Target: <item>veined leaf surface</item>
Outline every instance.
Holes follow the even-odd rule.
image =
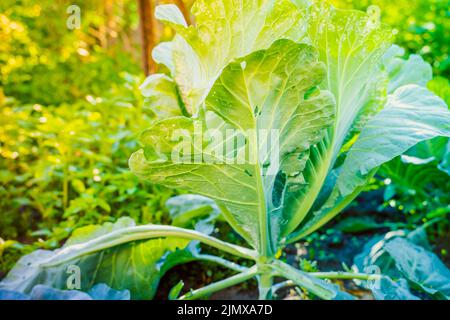
[[[311,46],[295,43],[289,40],[279,40],[268,49],[255,52],[228,65],[214,84],[205,102],[206,108],[204,117],[200,119],[200,127],[213,130],[227,138],[222,140],[214,139],[198,144],[193,137],[187,144],[189,163],[173,161],[173,153],[181,142],[173,137],[176,132],[186,132],[190,137],[194,136],[198,124],[194,118],[179,117],[163,120],[144,132],[141,139],[144,149],[134,154],[130,160],[130,166],[133,172],[146,179],[171,187],[177,187],[214,199],[222,208],[222,212],[233,227],[257,249],[263,251],[275,251],[287,222],[291,217],[289,194],[302,188],[305,184],[302,172],[309,148],[322,139],[328,126],[334,121],[334,99],[328,92],[319,90],[317,86],[322,82],[325,75],[324,65],[317,60],[316,52]],[[276,151],[271,143],[271,131],[278,135]],[[231,139],[235,141],[231,150],[225,148]],[[217,156],[217,150],[226,150],[224,157]],[[233,136],[226,136],[227,130],[233,130]],[[194,160],[200,155],[200,161]]]

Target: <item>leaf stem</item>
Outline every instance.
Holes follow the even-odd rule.
[[[211,294],[224,289],[230,287],[248,280],[252,278],[258,274],[257,266],[253,266],[248,270],[228,278],[211,284],[202,288],[192,291],[186,294],[179,298],[181,300],[192,300],[207,296]]]
[[[208,236],[196,231],[171,226],[151,225],[146,226],[141,226],[124,228],[91,240],[84,243],[72,245],[62,249],[54,256],[41,266],[45,267],[49,267],[60,264],[85,255],[134,241],[168,237],[173,237],[192,240],[197,240],[205,244],[233,255],[252,260],[256,260],[257,254],[254,250],[249,249],[222,241],[213,237]]]
[[[313,272],[308,274],[321,279],[343,279],[354,280],[352,279],[361,280],[378,280],[384,277],[383,275],[375,274],[356,273],[346,272]],[[272,286],[272,292],[274,293],[286,287],[298,286],[295,282],[291,280],[285,280],[287,281],[280,282]]]
[[[272,270],[262,271],[258,278],[259,298],[259,300],[271,300],[272,298],[273,273]]]
[[[217,256],[205,254],[198,254],[194,256],[201,260],[216,263],[232,270],[239,272],[244,272],[248,270],[249,268],[240,265]]]

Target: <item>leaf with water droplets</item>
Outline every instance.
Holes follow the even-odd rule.
[[[172,75],[180,88],[181,96],[187,108],[195,116],[199,110],[199,106],[203,101],[223,68],[234,59],[239,58],[261,49],[266,49],[275,41],[282,38],[298,41],[302,39],[305,33],[304,13],[288,0],[265,0],[261,1],[235,0],[199,0],[194,3],[192,10],[196,22],[194,26],[184,27],[179,14],[169,4],[157,9],[158,17],[176,29],[177,35],[172,42],[171,51],[172,62],[164,61],[166,65],[172,66]]]

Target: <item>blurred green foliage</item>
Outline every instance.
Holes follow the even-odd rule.
[[[127,160],[130,152],[136,149],[136,134],[140,132],[147,113],[140,108],[142,102],[135,99],[140,78],[125,75],[129,82],[120,92],[115,91],[105,97],[97,97],[89,96],[72,104],[62,104],[57,107],[40,105],[18,104],[12,98],[3,103],[0,125],[1,161],[1,205],[4,212],[20,212],[19,218],[26,224],[32,223],[35,215],[37,220],[43,219],[50,226],[61,218],[68,222],[70,226],[79,226],[77,221],[83,219],[83,224],[95,223],[125,215],[129,215],[139,221],[152,221],[152,212],[157,212],[158,206],[151,205],[151,187],[144,185],[139,185],[138,181],[127,169]],[[18,218],[7,213],[0,221],[2,235],[17,237],[21,233],[4,227]],[[22,231],[32,226],[28,225]]]
[[[163,210],[165,202],[173,193],[140,181],[129,172],[127,162],[130,153],[137,148],[136,136],[146,124],[149,114],[141,108],[142,102],[135,99],[141,78],[124,74],[127,81],[120,91],[115,90],[103,97],[87,96],[85,100],[80,100],[71,104],[62,104],[56,107],[37,104],[22,104],[11,98],[7,98],[2,105],[0,119],[0,143],[1,147],[0,170],[0,229],[1,239],[16,239],[22,242],[31,243],[37,241],[35,245],[44,248],[58,247],[71,233],[74,229],[85,225],[113,221],[122,216],[130,216],[140,223],[163,223],[168,215]]]

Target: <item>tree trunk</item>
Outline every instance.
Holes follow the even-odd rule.
[[[111,45],[111,34],[114,29],[114,10],[113,6],[114,6],[113,0],[105,0],[104,3],[105,24],[105,37],[106,43],[105,43],[107,50]]]
[[[140,19],[140,23],[142,44],[142,63],[145,74],[147,76],[156,71],[156,67],[155,63],[151,57],[151,53],[156,43],[155,34],[155,29],[156,25],[154,15],[154,8],[153,4],[154,0],[138,0],[138,6]]]

